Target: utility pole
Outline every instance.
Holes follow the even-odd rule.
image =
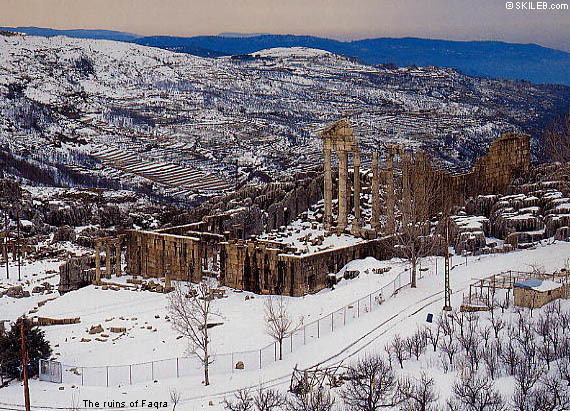
[[[6,265],[6,274],[8,280],[10,278],[9,273],[9,265],[8,250],[9,230],[9,225],[8,214],[7,210],[4,211],[5,217],[5,232],[4,245],[5,249]]]
[[[30,411],[30,403],[28,381],[27,360],[26,339],[25,341],[24,323],[25,319],[21,317],[20,324],[21,344],[22,360],[24,387],[25,407],[26,411]]]
[[[18,275],[18,280],[21,281],[21,251],[20,230],[20,205],[18,202],[17,209],[17,241],[16,245],[17,247],[17,255]]]
[[[451,293],[449,281],[450,272],[449,243],[449,218],[450,217],[446,216],[446,238],[445,261],[445,303],[443,309],[445,311],[451,311],[452,309],[450,301],[450,297]]]

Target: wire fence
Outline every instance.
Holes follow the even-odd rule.
[[[209,367],[210,374],[225,374],[239,372],[243,370],[261,369],[289,356],[296,350],[321,338],[325,338],[362,317],[378,310],[383,302],[397,294],[400,289],[410,284],[409,270],[404,270],[392,281],[381,288],[314,321],[303,325],[282,341],[281,347],[276,341],[256,350],[212,354],[211,358],[212,362]],[[85,367],[62,364],[54,361],[40,360],[40,379],[44,381],[61,382],[68,384],[87,386],[111,386],[128,385],[157,380],[203,375],[203,365],[196,356],[187,356],[127,365]],[[423,278],[424,272],[421,268],[417,273],[417,279]],[[54,373],[59,378],[54,378]]]

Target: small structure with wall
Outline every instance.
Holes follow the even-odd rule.
[[[557,282],[545,279],[530,278],[524,281],[513,284],[514,302],[515,306],[531,308],[539,308],[546,304],[559,298],[563,298],[565,289],[568,286]]]

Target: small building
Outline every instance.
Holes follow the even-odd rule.
[[[546,280],[534,278],[530,278],[522,282],[513,283],[514,301],[515,306],[534,308],[542,307],[544,305],[559,298],[563,297],[564,286],[560,283],[549,280]]]

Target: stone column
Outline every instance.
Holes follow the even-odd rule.
[[[174,258],[172,251],[172,244],[169,242],[165,242],[165,261],[164,270],[165,288],[170,288],[171,286],[171,271],[173,267],[173,262]]]
[[[112,278],[111,277],[111,251],[110,242],[107,238],[105,241],[106,256],[105,260],[106,264],[106,270],[105,277],[108,279]]]
[[[193,260],[194,268],[193,282],[197,282],[201,281],[202,275],[202,264],[201,247],[199,243],[194,243],[193,247],[194,249],[194,256]]]
[[[393,165],[394,155],[393,148],[390,148],[388,153],[387,160],[387,188],[386,209],[387,217],[386,234],[390,234],[394,233],[395,227],[395,198],[394,175],[394,169]]]
[[[101,267],[100,252],[101,242],[97,240],[95,243],[95,257],[96,273],[95,284],[99,284],[101,281]]]
[[[339,157],[339,179],[338,202],[338,221],[337,230],[338,234],[343,233],[347,225],[347,207],[348,203],[347,194],[347,187],[348,165],[348,152],[344,150],[340,150],[338,153]]]
[[[360,172],[360,166],[361,162],[359,150],[355,150],[353,156],[353,162],[354,174],[353,178],[354,200],[354,212],[355,218],[352,225],[352,235],[358,235],[360,231],[362,219],[361,213],[360,196],[361,189]]]
[[[118,277],[122,276],[122,269],[121,265],[122,255],[122,241],[119,237],[116,241],[115,246],[116,264],[115,268],[116,276]]]
[[[333,186],[331,166],[331,161],[332,151],[327,145],[326,140],[323,144],[325,145],[324,152],[324,225],[326,230],[330,229],[332,225],[332,194]]]
[[[379,165],[378,152],[373,150],[372,165],[372,173],[371,196],[371,202],[372,200],[371,209],[371,224],[372,228],[379,229],[380,204],[379,191]]]

